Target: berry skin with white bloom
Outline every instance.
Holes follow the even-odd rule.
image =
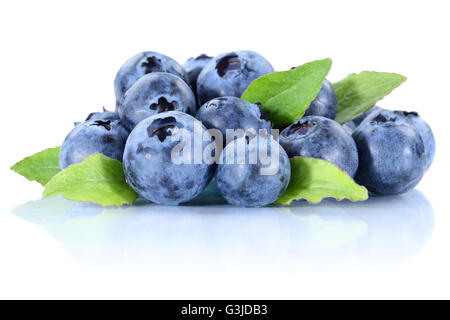
[[[108,157],[121,161],[125,145],[129,132],[124,128],[119,120],[109,121],[111,120],[90,120],[77,124],[67,136],[62,144],[59,156],[59,162],[61,170],[63,170],[72,164],[76,164],[82,162],[87,157],[95,153],[100,153]]]
[[[200,106],[213,98],[229,96],[241,97],[244,92],[251,83],[258,78],[275,71],[272,66],[266,59],[256,52],[250,51],[237,51],[222,54],[210,60],[200,73],[197,80],[197,94]]]
[[[234,142],[229,143],[223,151],[221,157],[223,162],[218,164],[216,175],[216,180],[218,188],[227,202],[233,205],[247,207],[260,207],[268,205],[276,201],[285,191],[289,183],[291,173],[291,169],[289,159],[286,153],[283,149],[271,136],[267,137],[260,135],[251,139],[245,136],[235,140]],[[236,151],[230,164],[227,159],[228,152],[238,148],[239,143],[244,145],[245,155],[245,161],[240,162]],[[277,156],[278,168],[273,167],[271,172],[263,172],[274,164],[270,162],[264,163],[261,158],[259,153],[262,148],[268,151],[269,158],[273,161]],[[256,163],[250,163],[251,153],[257,154],[257,159]]]
[[[145,51],[135,55],[126,61],[119,70],[116,75],[114,82],[114,87],[116,99],[116,106],[119,105],[126,91],[138,80],[145,75],[154,72],[165,72],[173,74],[187,81],[183,67],[175,60],[165,55],[151,51]]]
[[[191,89],[181,78],[169,73],[152,72],[140,78],[125,94],[121,104],[118,108],[118,113],[123,124],[131,131],[139,122],[148,117],[162,112],[171,111],[179,111],[194,115],[196,112],[196,99]]]
[[[387,110],[381,110],[373,118],[364,120],[357,128],[353,134],[353,137],[357,145],[359,154],[359,165],[358,170],[355,176],[355,181],[365,186],[372,194],[381,195],[393,195],[403,193],[415,187],[420,181],[426,170],[427,160],[424,143],[420,134],[416,128],[405,120],[404,116]]]
[[[308,116],[300,119],[283,130],[280,135],[280,143],[286,151],[290,158],[298,156],[322,159],[332,163],[348,173],[352,178],[358,167],[358,151],[350,133],[345,128],[335,121],[321,116]]]
[[[192,142],[194,134],[194,124],[195,118],[187,114],[177,111],[170,111],[154,115],[141,121],[131,133],[127,141],[123,157],[124,172],[128,182],[139,195],[155,203],[162,204],[177,204],[189,201],[198,195],[207,185],[214,173],[215,165],[202,161],[198,163],[174,163],[172,156],[172,151],[181,142],[173,138],[182,130],[187,132]],[[202,144],[202,150],[212,142],[204,140]],[[202,127],[202,134],[205,134],[206,128]],[[191,155],[195,154],[193,149]],[[192,148],[195,143],[191,143]]]

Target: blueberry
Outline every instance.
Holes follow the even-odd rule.
[[[256,79],[262,76],[274,72],[273,68],[269,62],[263,57],[257,53],[252,51],[236,51],[222,54],[210,60],[200,73],[197,80],[197,91],[199,103],[201,105],[210,100],[217,97],[228,96],[240,97],[250,84]]]
[[[130,131],[142,120],[155,114],[167,111],[180,111],[194,115],[196,111],[196,102],[194,94],[188,85],[180,77],[167,73],[154,72],[141,77],[125,94],[122,103],[118,109],[118,112],[122,122]]]
[[[185,75],[184,70],[180,64],[173,59],[165,55],[155,52],[148,51],[139,53],[127,60],[119,70],[115,78],[114,85],[117,104],[119,106],[125,92],[139,79],[146,74],[154,72],[165,72],[173,74],[185,79]]]
[[[139,123],[131,133],[126,144],[123,159],[124,169],[127,180],[134,190],[141,196],[153,202],[161,204],[176,204],[188,201],[197,196],[207,185],[214,173],[215,165],[203,162],[178,163],[174,162],[171,155],[175,147],[180,144],[180,140],[174,139],[181,131],[187,132],[192,140],[194,133],[194,126],[195,118],[187,114],[177,111],[169,111],[152,116]],[[203,148],[212,142],[205,139],[202,143]],[[207,135],[205,127],[200,126],[202,133]],[[195,150],[191,150],[191,160]],[[190,142],[193,149],[194,143]]]
[[[305,116],[313,116],[311,115],[322,116],[330,119],[334,119],[336,115],[338,106],[338,101],[334,90],[331,84],[328,80],[324,79],[322,86],[317,96],[311,103],[309,107],[305,112]]]
[[[415,187],[421,179],[426,169],[426,162],[425,147],[422,138],[417,130],[401,116],[393,112],[386,110],[381,110],[369,121],[366,119],[358,126],[353,135],[358,148],[359,156],[359,165],[358,170],[355,176],[355,180],[366,187],[371,193],[379,195],[391,195],[403,193]]]
[[[61,169],[63,170],[72,164],[80,163],[87,157],[95,153],[101,153],[108,157],[122,161],[123,150],[129,133],[121,124],[118,120],[113,121],[107,120],[89,120],[77,125],[66,137],[61,147],[59,159]]]
[[[226,146],[222,153],[222,163],[219,163],[216,174],[216,180],[218,188],[225,199],[231,204],[239,206],[247,206],[251,207],[264,206],[272,203],[277,200],[286,189],[288,185],[291,171],[288,156],[281,146],[271,136],[267,137],[260,135],[251,139],[245,136],[238,139]],[[255,157],[256,161],[252,163],[250,160],[252,154],[259,155],[260,150],[266,150],[261,152],[275,158],[278,157],[278,167],[273,167],[274,163],[271,164],[262,160],[260,156]],[[245,157],[244,161],[240,162],[237,152],[232,152],[237,150],[240,144],[244,146],[245,150]],[[273,172],[263,172],[272,164]],[[227,155],[231,152],[229,158],[233,157],[232,161],[227,161]]]
[[[421,137],[424,143],[425,150],[427,161],[426,170],[428,170],[432,163],[434,159],[435,151],[435,141],[433,133],[430,126],[421,118],[417,112],[398,111],[394,111],[395,114],[402,117],[417,130]]]
[[[194,94],[196,94],[196,85],[198,76],[203,69],[206,65],[213,57],[211,57],[205,54],[203,54],[195,58],[190,58],[184,63],[183,67],[186,76],[187,82],[193,90]]]
[[[369,116],[373,114],[382,110],[383,110],[382,108],[375,105],[367,111],[360,115],[351,121],[356,125],[354,126],[358,126],[364,120]]]
[[[371,118],[375,115],[380,111],[385,109],[383,109],[375,105],[367,111],[363,113],[357,117],[343,124],[343,126],[349,129],[350,129],[352,133],[365,119]]]
[[[390,115],[390,117],[395,117],[397,122],[405,121],[416,129],[424,142],[425,152],[427,160],[426,170],[428,170],[432,163],[434,159],[435,151],[435,141],[433,133],[431,127],[421,118],[417,112],[401,111],[391,111],[374,106],[370,111],[367,116],[363,119],[359,125],[359,126],[363,127],[375,119],[374,118],[381,114],[387,115],[393,112],[397,116]]]
[[[271,123],[263,119],[258,105],[250,103],[237,97],[220,97],[211,100],[203,105],[197,112],[196,118],[204,124],[206,128],[210,129],[214,128],[220,130],[225,140],[227,129],[241,129],[245,132],[249,133],[249,130],[253,129],[255,133],[258,133],[260,129],[266,129],[268,134],[270,133],[271,127]]]
[[[354,141],[349,133],[338,123],[333,120],[320,116],[308,116],[300,119],[296,122],[283,130],[280,135],[280,143],[286,151],[289,157],[301,156],[322,159],[333,163],[353,177],[358,167],[358,152]]]
[[[110,121],[120,120],[119,116],[117,112],[110,111],[106,110],[103,106],[103,111],[101,112],[94,112],[89,114],[85,121],[93,120],[97,120]]]

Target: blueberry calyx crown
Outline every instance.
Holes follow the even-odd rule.
[[[85,120],[85,121],[89,121],[96,113],[97,112],[93,112],[89,114]]]
[[[308,121],[310,120],[303,122],[299,122],[293,125],[292,126],[289,131],[287,135],[289,136],[290,135],[296,134],[303,135],[307,134],[310,130],[310,128],[314,127],[317,125],[316,121]]]
[[[213,58],[209,56],[203,53],[203,54],[200,55],[195,58],[195,60],[197,60],[208,59]]]
[[[172,111],[176,109],[176,101],[169,102],[165,97],[160,97],[157,103],[152,103],[149,108],[152,110],[158,110],[158,113],[160,113],[168,111]]]
[[[99,113],[97,112],[93,112],[89,114],[85,120],[85,121],[89,121],[91,118],[97,114]],[[102,110],[103,108],[103,112],[108,112],[108,111],[103,105]]]
[[[217,63],[216,68],[217,72],[220,77],[223,77],[229,72],[241,70],[241,60],[240,60],[238,55],[234,53],[233,53],[221,58]]]
[[[260,119],[263,120],[269,121],[269,115],[271,113],[267,110],[261,110],[260,108]],[[254,104],[258,106],[262,104],[258,102]]]
[[[146,70],[144,71],[147,75],[148,73],[157,72],[162,72],[163,70],[161,64],[161,60],[157,58],[154,56],[150,56],[146,58],[146,60],[140,65]]]
[[[393,123],[397,121],[397,117],[388,115],[386,114],[380,113],[374,117],[370,122],[372,124],[379,124],[386,123],[390,122]]]
[[[206,108],[219,108],[221,106],[220,101],[225,101],[228,99],[225,97],[219,97],[215,98],[206,104]],[[219,105],[217,102],[215,101],[219,101]]]
[[[412,111],[411,112],[407,111],[394,111],[394,113],[402,115],[406,117],[411,116],[419,117],[419,116],[418,112]]]
[[[157,119],[151,122],[148,127],[147,130],[148,135],[151,139],[155,134],[157,136],[161,143],[165,140],[167,136],[171,136],[175,127],[180,128],[184,128],[183,124],[176,121],[175,117],[166,117],[168,118],[163,118]]]
[[[103,126],[106,130],[110,131],[112,130],[111,121],[109,120],[105,121],[101,120],[95,120],[97,121],[93,121],[95,122],[90,125],[93,126]]]

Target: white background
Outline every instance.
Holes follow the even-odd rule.
[[[450,218],[447,205],[448,193],[449,68],[448,1],[244,1],[129,1],[3,1],[0,5],[1,158],[0,253],[0,298],[449,298],[450,242]],[[380,103],[382,107],[419,111],[434,129],[437,145],[435,163],[414,191],[400,197],[375,199],[363,204],[329,201],[317,207],[304,204],[288,209],[239,210],[221,207],[192,207],[188,208],[147,206],[131,210],[113,209],[102,211],[100,207],[77,205],[61,199],[24,203],[41,198],[42,187],[10,171],[9,167],[20,159],[49,147],[60,145],[73,123],[103,106],[114,107],[113,80],[118,69],[127,58],[142,50],[153,50],[169,55],[182,63],[189,57],[204,53],[212,55],[234,50],[254,50],[265,56],[279,71],[319,58],[332,57],[333,66],[328,78],[335,82],[350,73],[365,70],[396,72],[408,77],[407,82]]]

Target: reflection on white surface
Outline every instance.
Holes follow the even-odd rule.
[[[214,193],[207,192],[188,205],[178,206],[160,206],[143,202],[131,207],[115,208],[104,208],[91,204],[73,202],[57,197],[29,202],[14,209],[13,214],[43,226],[73,257],[81,262],[112,266],[138,266],[169,269],[184,268],[222,268],[240,270],[244,268],[276,268],[297,269],[302,267],[327,268],[358,266],[378,267],[400,265],[415,257],[429,238],[434,228],[434,213],[426,197],[415,190],[401,196],[373,198],[361,203],[353,203],[346,201],[325,200],[320,205],[311,205],[305,202],[297,202],[288,207],[248,208],[237,208],[222,204],[223,200]]]

